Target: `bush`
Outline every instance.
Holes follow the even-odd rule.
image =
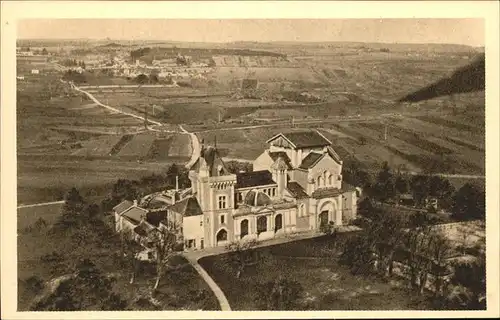
[[[24,280],[24,282],[26,286],[26,288],[35,294],[37,294],[41,291],[42,291],[44,287],[45,287],[44,282],[41,278],[35,275],[33,275]]]

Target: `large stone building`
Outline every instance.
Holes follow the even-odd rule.
[[[156,223],[161,228],[162,224],[174,222],[182,226],[181,231],[186,250],[220,246],[232,241],[251,239],[264,240],[292,232],[320,229],[322,225],[333,224],[337,226],[347,224],[356,217],[357,192],[355,188],[342,182],[342,161],[333,149],[329,140],[317,131],[279,133],[267,141],[269,147],[253,162],[253,172],[229,173],[216,148],[202,145],[200,155],[189,171],[190,188],[183,190],[170,190],[147,198],[146,207],[155,201],[161,204],[153,212],[164,212],[164,218],[157,219]],[[128,227],[129,231],[141,226],[140,230],[144,229],[144,222],[136,221],[137,223]],[[121,213],[115,211],[118,226],[128,211]],[[147,218],[148,213],[141,211],[142,216]],[[148,223],[150,227],[155,227],[155,223]]]

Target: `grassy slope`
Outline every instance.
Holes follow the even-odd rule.
[[[304,288],[303,295],[296,306],[298,310],[399,310],[421,309],[425,306],[417,304],[417,299],[402,289],[395,288],[389,284],[376,279],[369,279],[352,275],[347,269],[337,263],[336,258],[326,258],[333,246],[331,240],[324,238],[299,241],[265,248],[257,249],[267,255],[255,266],[249,267],[240,279],[236,278],[221,267],[221,256],[203,258],[200,262],[211,275],[225,293],[233,310],[259,310],[254,301],[258,286],[263,282],[275,280],[278,275],[283,275],[299,282]],[[303,259],[299,257],[316,257],[319,259]]]

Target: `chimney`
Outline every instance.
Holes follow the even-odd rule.
[[[138,201],[134,199],[133,202],[133,206],[136,207],[138,206]]]
[[[175,186],[175,191],[177,192],[179,189],[179,182],[178,175],[176,175]]]

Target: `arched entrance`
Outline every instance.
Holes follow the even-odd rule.
[[[257,218],[257,234],[268,231],[267,230],[267,217],[265,216],[261,216]]]
[[[330,221],[334,222],[335,221],[336,205],[337,204],[332,201],[326,201],[326,202],[322,204],[319,208],[318,221],[318,228],[328,225]]]
[[[249,234],[248,228],[249,226],[249,221],[247,219],[243,219],[245,220],[241,221],[240,226],[241,231],[240,232],[240,237],[242,238]]]
[[[217,234],[216,236],[217,244],[227,241],[227,231],[225,229],[221,229]]]
[[[319,215],[319,227],[321,228],[326,226],[326,224],[327,226],[329,221],[328,216],[328,211],[322,211]]]
[[[275,224],[274,232],[276,232],[282,229],[283,227],[283,221],[282,214],[279,214],[275,216]]]

